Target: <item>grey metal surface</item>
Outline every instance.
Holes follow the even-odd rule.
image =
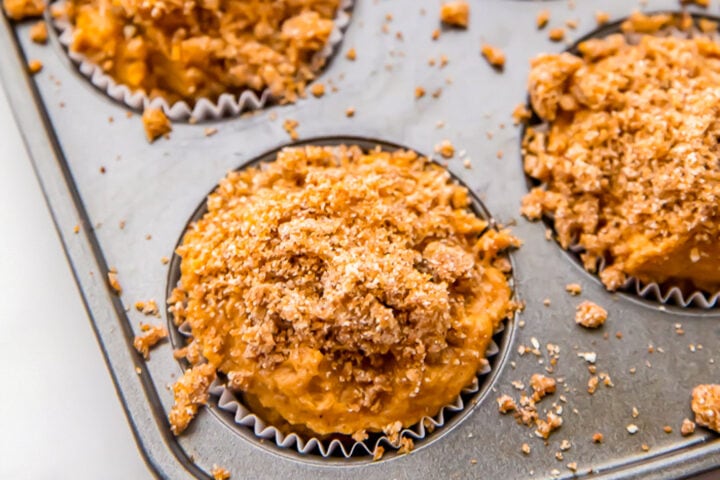
[[[149,462],[160,477],[183,478],[204,474],[216,463],[230,469],[235,478],[475,478],[544,478],[557,468],[563,477],[572,476],[565,463],[576,461],[581,474],[591,468],[603,478],[678,478],[720,466],[720,440],[703,429],[685,439],[678,434],[680,421],[689,414],[689,391],[698,383],[718,382],[720,375],[715,357],[720,347],[720,313],[665,308],[608,292],[553,242],[545,241],[544,225],[519,219],[519,202],[526,189],[519,156],[519,131],[511,126],[510,111],[524,99],[528,60],[539,52],[565,48],[546,39],[547,31],[535,31],[534,17],[541,8],[552,11],[551,26],[561,26],[566,19],[579,19],[579,29],[568,33],[576,38],[594,29],[593,12],[600,7],[619,19],[636,7],[623,0],[579,0],[572,11],[564,0],[539,2],[491,0],[473,3],[469,31],[444,31],[439,41],[432,41],[429,34],[438,26],[436,1],[396,0],[389,2],[358,1],[341,52],[355,46],[359,58],[353,63],[338,55],[321,77],[322,81],[334,80],[340,90],[321,99],[308,98],[295,105],[274,107],[254,115],[203,125],[175,124],[171,140],[147,145],[138,114],[128,119],[123,108],[100,93],[74,72],[58,45],[38,46],[28,41],[29,24],[0,27],[0,71],[112,373],[137,438]],[[512,229],[526,244],[513,255],[518,295],[527,303],[508,355],[492,388],[512,394],[511,380],[524,381],[544,368],[533,355],[518,356],[516,349],[532,340],[560,345],[561,355],[554,377],[565,379],[567,401],[563,427],[550,438],[547,446],[514,420],[499,417],[492,393],[452,431],[408,455],[374,463],[362,461],[329,464],[317,458],[294,459],[237,434],[205,408],[186,433],[175,440],[164,417],[173,400],[169,388],[181,372],[168,342],[154,349],[146,365],[129,345],[143,317],[131,308],[137,300],[163,300],[168,269],[159,259],[170,255],[190,215],[224,173],[289,140],[281,125],[284,118],[298,119],[300,137],[352,135],[397,142],[427,153],[445,137],[469,154],[473,169],[464,169],[461,160],[451,160],[448,167],[479,195],[498,221],[517,224]],[[591,332],[573,325],[574,306],[585,298],[606,306],[610,318],[601,332]],[[592,396],[584,392],[589,375],[583,360],[575,355],[583,351],[598,352],[598,371],[609,372],[616,387],[600,389]],[[481,40],[503,48],[509,59],[504,73],[495,72],[479,56]],[[29,81],[13,43],[17,41],[23,56],[42,60],[45,70]],[[107,266],[117,267],[124,294],[118,299],[109,292],[104,279]],[[415,85],[431,92],[442,86],[441,98],[414,99]],[[565,437],[574,444],[561,463],[553,456]],[[676,0],[649,0],[647,9],[675,9]],[[450,59],[446,68],[428,67],[428,59],[444,53]],[[569,296],[564,290],[566,283],[580,283],[584,290],[580,298]],[[593,445],[590,438],[596,430],[606,435],[603,445]],[[387,13],[394,15],[387,35],[380,30]],[[205,125],[220,129],[214,137],[204,137]],[[533,446],[528,458],[519,449],[524,441]],[[625,431],[630,422],[641,428],[634,436]],[[348,119],[343,112],[352,105],[356,116]],[[685,335],[676,335],[674,324],[682,323]],[[667,423],[676,430],[670,436],[661,430]],[[633,405],[641,412],[637,419],[630,416]],[[83,223],[80,234],[72,234],[76,223]],[[558,398],[548,398],[539,406],[547,407]],[[692,353],[688,344],[703,345]]]

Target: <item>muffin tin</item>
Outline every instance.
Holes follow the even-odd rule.
[[[274,106],[251,115],[198,125],[175,123],[171,140],[147,144],[138,112],[127,118],[128,110],[106,97],[77,72],[55,37],[47,47],[33,44],[27,35],[31,22],[12,24],[3,19],[0,29],[0,73],[84,299],[87,310],[143,455],[157,476],[172,478],[207,478],[214,463],[229,469],[235,478],[522,478],[571,477],[592,472],[598,478],[676,478],[714,469],[720,464],[720,439],[701,427],[689,438],[678,434],[682,419],[690,416],[690,391],[696,384],[717,382],[720,372],[715,356],[720,349],[720,311],[666,306],[625,293],[611,294],[553,242],[546,240],[543,222],[531,223],[519,217],[520,198],[528,191],[520,157],[520,130],[512,126],[511,112],[524,98],[529,59],[541,52],[559,51],[567,47],[547,40],[548,27],[564,26],[565,19],[579,20],[577,30],[566,29],[570,40],[595,30],[594,11],[600,7],[618,20],[636,7],[623,0],[578,0],[572,10],[566,1],[487,0],[472,3],[469,30],[444,30],[436,42],[430,35],[439,26],[437,1],[406,0],[387,2],[356,1],[340,52],[318,79],[328,86],[331,79],[339,91],[285,106]],[[375,464],[366,457],[328,458],[280,451],[273,441],[258,442],[250,431],[228,427],[226,413],[212,406],[204,408],[185,434],[176,438],[170,432],[165,416],[173,401],[169,387],[182,373],[168,341],[157,346],[146,363],[131,347],[140,322],[168,321],[144,317],[132,307],[137,300],[165,299],[169,268],[160,258],[170,256],[193,211],[224,174],[289,141],[281,123],[288,118],[298,120],[300,137],[353,136],[401,144],[428,154],[439,141],[448,139],[471,160],[470,170],[456,157],[447,167],[480,197],[496,220],[509,226],[525,245],[513,254],[515,291],[527,306],[509,325],[506,350],[497,359],[487,391],[467,413],[406,455],[391,455]],[[543,373],[548,361],[547,343],[560,346],[560,358],[552,377],[560,379],[558,392],[538,405],[542,410],[557,402],[563,406],[564,425],[544,443],[531,430],[498,413],[494,398],[502,393],[518,396],[510,382],[528,382],[532,373]],[[601,331],[587,331],[573,324],[575,305],[589,299],[608,309],[609,320]],[[598,372],[609,372],[615,387],[600,387],[593,396],[584,391],[590,374],[579,352],[596,352]],[[495,71],[480,57],[480,44],[485,41],[503,49],[508,58],[504,72]],[[123,292],[119,298],[110,291],[105,279],[109,267],[116,267]],[[676,0],[648,0],[646,10],[677,10]],[[544,30],[535,29],[535,15],[544,8],[551,12],[551,24]],[[44,71],[30,78],[23,65],[30,59],[42,60]],[[518,353],[518,347],[534,343],[539,342],[543,357]],[[446,54],[450,62],[443,68],[428,66],[428,59]],[[581,283],[583,295],[574,298],[564,291],[568,283]],[[560,462],[554,456],[564,438],[573,443]],[[351,46],[357,49],[357,61],[349,62],[342,56]],[[603,432],[604,444],[592,444],[593,432]],[[422,85],[429,94],[416,100],[414,90]],[[519,449],[524,442],[533,448],[528,456]],[[640,428],[633,436],[625,429],[630,423]],[[218,128],[217,134],[205,137],[206,127]],[[344,115],[348,107],[357,109],[353,118]],[[673,434],[663,433],[663,425],[673,426]],[[565,466],[577,462],[576,475]],[[442,87],[439,99],[430,94]]]

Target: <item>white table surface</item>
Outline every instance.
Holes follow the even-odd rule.
[[[146,479],[152,477],[138,450],[92,330],[41,191],[8,104],[5,93],[0,86],[0,479]]]

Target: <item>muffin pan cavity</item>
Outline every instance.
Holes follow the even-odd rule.
[[[244,404],[243,395],[226,387],[227,377],[221,375],[211,388],[210,409],[214,415],[241,437],[279,454],[304,462],[315,460],[325,463],[348,464],[383,461],[394,458],[400,445],[399,441],[392,442],[387,435],[380,433],[369,433],[368,438],[362,441],[355,441],[348,435],[337,434],[324,437],[312,437],[298,433],[287,433],[265,421]],[[472,414],[473,409],[487,396],[497,374],[510,354],[508,350],[515,326],[515,317],[504,320],[496,331],[486,353],[488,365],[481,370],[473,383],[465,387],[460,395],[433,417],[426,417],[420,422],[401,431],[400,438],[406,437],[413,440],[415,450],[437,441]],[[384,152],[409,148],[379,140],[346,136],[338,136],[304,140],[281,147],[356,145],[366,151],[380,147]],[[190,334],[190,327],[186,323],[177,327],[170,313],[168,320],[171,342],[174,348],[182,348]],[[497,229],[497,225],[483,203],[469,189],[471,202],[470,207],[475,216],[488,222],[488,228]],[[168,299],[179,282],[181,258],[175,253],[171,258],[166,291]],[[260,156],[241,166],[239,170],[273,161],[281,148],[277,148]],[[203,217],[208,210],[204,199],[187,223],[187,228]],[[180,359],[179,363],[183,371],[191,366],[185,359]],[[450,173],[453,182],[467,188],[459,178]],[[379,459],[372,460],[379,446],[384,452]],[[506,276],[511,289],[514,284],[511,271]],[[512,257],[510,253],[503,255],[512,265]],[[177,245],[182,244],[182,237]]]

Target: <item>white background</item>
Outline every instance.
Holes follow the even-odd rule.
[[[139,453],[94,335],[43,197],[3,91],[0,87],[0,479],[141,479],[152,478]]]

